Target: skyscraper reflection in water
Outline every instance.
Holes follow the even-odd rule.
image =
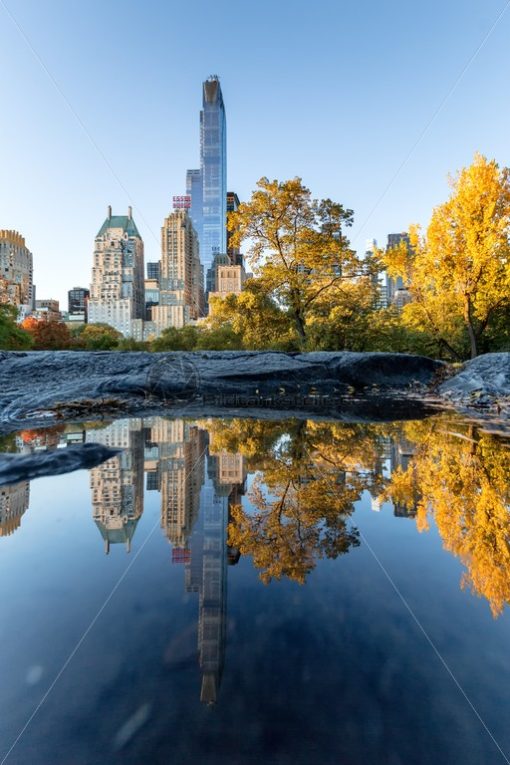
[[[143,512],[143,471],[147,471],[147,489],[160,492],[161,498],[161,529],[172,546],[172,563],[184,563],[184,584],[186,591],[197,593],[199,602],[198,633],[199,664],[202,672],[201,699],[206,704],[216,703],[224,660],[226,625],[227,566],[238,561],[240,553],[227,547],[227,527],[231,505],[239,502],[244,489],[246,474],[243,456],[224,452],[206,456],[209,438],[206,429],[179,419],[148,418],[119,421],[100,430],[89,431],[88,440],[123,449],[121,453],[91,471],[93,517],[105,542],[105,551],[109,552],[111,544],[123,542],[129,552],[136,526]]]
[[[101,430],[88,431],[86,440],[123,450],[118,455],[90,471],[90,480],[92,495],[93,518],[104,540],[105,552],[109,553],[111,544],[123,543],[129,553],[137,524],[143,512],[143,454],[142,421],[138,419],[118,421]]]
[[[20,525],[22,516],[29,506],[30,489],[28,480],[13,485],[0,487],[0,537],[12,534]]]
[[[239,495],[244,489],[245,477],[244,460],[241,455],[221,453],[217,455],[209,454],[208,461],[207,479],[201,493],[201,511],[199,523],[195,526],[190,542],[190,560],[186,564],[186,591],[199,593],[199,621],[198,638],[199,660],[202,673],[201,701],[208,704],[216,703],[223,669],[226,633],[227,565],[238,561],[239,555],[233,554],[227,546],[227,530],[230,506],[239,500]]]

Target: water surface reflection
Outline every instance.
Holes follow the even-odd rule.
[[[405,578],[416,576],[402,544],[404,538],[411,551],[410,530],[439,535],[446,556],[453,554],[463,568],[459,584],[487,602],[494,617],[500,616],[510,601],[510,449],[498,438],[458,419],[443,415],[417,422],[373,424],[305,420],[207,419],[199,420],[148,418],[21,432],[2,446],[23,453],[81,443],[97,443],[122,449],[119,454],[89,471],[89,523],[97,528],[93,544],[109,556],[101,566],[102,577],[111,563],[112,576],[122,553],[158,556],[151,526],[143,527],[144,509],[158,507],[159,542],[167,540],[164,566],[148,567],[151,590],[141,579],[136,588],[140,613],[161,613],[161,602],[155,594],[171,569],[183,596],[182,614],[191,598],[195,604],[195,619],[182,624],[180,613],[175,612],[176,629],[162,648],[164,670],[143,669],[146,679],[132,692],[144,699],[152,671],[155,697],[162,699],[158,684],[167,670],[185,674],[199,667],[200,683],[180,687],[183,694],[206,706],[228,707],[232,702],[232,676],[227,683],[230,696],[221,688],[227,641],[234,643],[229,660],[236,675],[241,706],[233,715],[242,729],[249,724],[249,704],[242,687],[257,676],[254,661],[236,639],[242,614],[274,638],[268,650],[281,658],[273,681],[290,692],[294,684],[288,672],[301,672],[311,698],[317,698],[317,679],[294,653],[300,640],[288,626],[282,645],[273,633],[279,619],[274,604],[280,603],[281,613],[309,604],[310,614],[323,609],[329,616],[316,616],[314,640],[328,656],[335,644],[334,624],[345,603],[351,603],[338,623],[345,635],[349,618],[367,634],[387,623],[382,601],[368,594],[362,610],[349,589],[376,593],[381,585],[366,581],[368,568],[353,551],[363,549],[368,518],[386,518],[385,525],[368,524]],[[135,762],[147,746],[155,762],[163,762],[172,750],[158,726],[142,733],[154,714],[155,702],[139,704],[125,728],[116,724],[113,747],[123,762]],[[22,538],[31,495],[28,481],[0,488],[0,536]],[[328,748],[324,759],[335,761],[339,750],[353,762],[408,762],[412,736],[405,744],[396,731],[385,756],[348,731],[349,749]],[[46,752],[70,762],[107,762],[118,755],[97,750],[76,731],[67,741],[58,739]],[[182,756],[217,761],[183,720],[178,749]],[[285,739],[290,761],[309,762],[300,748],[289,697],[289,723],[280,733]],[[397,703],[393,695],[368,702],[365,689],[365,701],[382,720],[390,714],[386,705]],[[296,595],[296,589],[274,590],[274,586],[297,587],[311,581],[319,607]],[[245,586],[248,566],[268,588],[266,597]],[[224,733],[227,721],[202,722],[203,736]],[[265,751],[264,734],[252,728],[252,746],[257,758]],[[103,707],[100,695],[91,710],[79,712],[90,726]],[[155,642],[145,617],[140,617],[140,644]],[[345,683],[350,683],[348,663],[354,661],[352,644],[340,663]],[[403,673],[404,695],[414,683],[426,687],[426,680],[412,680]],[[438,730],[434,732],[441,752],[453,749]],[[20,762],[45,762],[22,749]],[[320,564],[338,560],[324,581]],[[21,711],[7,732],[10,739],[24,717]],[[456,719],[461,728],[471,711],[467,707]],[[236,591],[227,610],[227,581]],[[471,762],[460,743],[454,755]],[[376,677],[384,678],[389,666],[386,658]],[[400,644],[402,666],[412,660]],[[92,555],[84,540],[84,567]],[[308,742],[310,751],[321,752],[321,744]],[[99,660],[97,653],[86,660],[90,668]],[[87,755],[75,754],[76,740]],[[473,763],[486,746],[473,750]],[[371,637],[370,650],[375,658],[378,650]],[[61,477],[44,479],[58,487]],[[412,761],[427,762],[424,751]],[[378,613],[375,626],[370,613]]]

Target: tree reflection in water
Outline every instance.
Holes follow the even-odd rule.
[[[510,448],[497,437],[477,430],[472,424],[442,416],[428,420],[404,424],[403,429],[406,436],[415,446],[413,458],[406,470],[395,469],[382,497],[416,511],[417,528],[421,531],[428,529],[429,519],[434,519],[445,548],[461,559],[465,569],[460,586],[468,587],[479,596],[486,598],[495,617],[499,615],[510,601]]]
[[[337,557],[359,543],[359,533],[350,520],[355,504],[366,489],[379,502],[392,500],[395,514],[413,516],[420,531],[427,530],[431,517],[435,521],[445,549],[459,557],[466,569],[460,585],[487,599],[494,616],[498,616],[510,601],[510,450],[504,442],[451,415],[444,415],[416,422],[371,425],[288,420],[277,422],[258,420],[208,421],[213,449],[242,453],[246,459],[248,471],[255,473],[248,497],[252,506],[233,506],[228,530],[229,544],[252,558],[264,583],[286,576],[302,584],[320,557]],[[383,463],[389,453],[391,475],[383,479]]]
[[[239,554],[251,556],[263,582],[286,577],[302,584],[321,557],[334,558],[360,543],[360,536],[350,517],[364,490],[370,493],[375,510],[385,501],[392,501],[395,516],[415,517],[418,530],[427,530],[431,519],[435,522],[445,549],[457,556],[466,568],[460,583],[488,601],[495,617],[510,603],[510,451],[508,444],[457,417],[441,415],[420,421],[371,424],[301,420],[234,419],[190,421],[153,418],[118,421],[106,427],[94,423],[23,432],[3,440],[3,450],[23,453],[91,441],[124,448],[122,455],[91,471],[95,520],[107,519],[109,529],[139,518],[143,512],[143,470],[147,470],[148,487],[162,492],[162,525],[175,550],[175,558],[187,559],[189,539],[200,510],[206,445],[209,440],[210,468],[216,476],[215,460],[230,465],[228,458],[239,456],[238,470],[216,479],[218,497],[230,487],[225,523],[230,562],[235,562]],[[0,491],[0,537],[17,531],[30,499],[27,481]],[[241,501],[246,471],[252,474],[247,497]],[[99,490],[102,486],[109,498],[110,505]]]
[[[251,556],[263,582],[267,583],[284,576],[303,584],[306,576],[314,567],[318,558],[334,558],[359,544],[359,533],[349,522],[355,503],[366,488],[373,492],[377,486],[382,490],[380,450],[378,446],[379,427],[290,420],[277,422],[248,420],[234,420],[225,427],[225,422],[208,422],[212,449],[241,453],[246,458],[248,471],[255,474],[248,496],[251,507],[238,505],[231,508],[231,519],[228,529],[228,542],[243,554]]]

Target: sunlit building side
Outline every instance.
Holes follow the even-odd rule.
[[[143,322],[145,310],[144,287],[144,245],[133,218],[131,206],[128,210],[128,215],[113,216],[111,207],[108,207],[108,214],[96,237],[93,260],[92,277],[88,314],[89,323],[106,323],[113,327],[126,337],[143,338]]]
[[[243,255],[242,255],[239,247],[234,245],[232,240],[234,232],[227,229],[227,254],[232,265],[239,266],[243,266]],[[240,203],[237,193],[230,191],[227,194],[226,206],[227,208],[227,220],[228,218],[228,214],[232,213],[238,210]]]
[[[161,526],[166,536],[175,548],[185,549],[199,513],[200,505],[200,490],[204,480],[205,444],[205,434],[197,427],[188,425],[181,419],[170,420],[158,419],[151,433],[151,441],[158,445],[159,453],[158,475],[161,494]]]
[[[159,304],[152,307],[151,316],[154,333],[158,336],[167,327],[181,328],[200,317],[203,311],[203,291],[199,253],[198,240],[192,221],[188,214],[187,209],[174,209],[165,219],[161,232],[161,268],[159,298]]]
[[[34,306],[35,292],[33,282],[33,255],[26,246],[24,237],[16,231],[2,229],[0,233],[0,304],[9,304],[17,308],[20,320],[32,312]]]

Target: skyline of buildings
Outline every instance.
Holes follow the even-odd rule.
[[[109,553],[112,545],[121,544],[130,552],[132,539],[144,509],[144,472],[147,492],[158,492],[161,498],[160,523],[163,534],[172,546],[171,563],[184,566],[183,585],[186,593],[198,593],[198,613],[197,636],[198,661],[202,676],[200,698],[203,703],[213,704],[217,701],[225,653],[227,593],[227,567],[238,562],[239,554],[227,547],[227,527],[231,503],[238,502],[244,490],[246,474],[242,455],[211,454],[209,448],[209,434],[204,428],[181,419],[135,418],[117,421],[103,429],[87,434],[94,442],[123,449],[120,454],[90,470],[93,517],[104,541],[105,553]]]
[[[50,297],[35,301],[32,256],[20,234],[9,230],[0,230],[0,301],[17,305],[19,321],[30,315],[39,320],[64,320],[72,326],[82,322],[109,324],[124,336],[140,340],[152,340],[169,327],[181,328],[207,317],[209,297],[223,298],[242,292],[247,277],[241,251],[232,245],[232,233],[227,231],[227,214],[238,209],[240,202],[237,193],[227,190],[226,113],[219,77],[212,75],[202,83],[202,108],[200,112],[200,168],[186,170],[186,194],[173,195],[173,211],[166,217],[161,230],[160,260],[147,262],[147,279],[144,270],[144,244],[129,206],[127,215],[112,215],[112,206],[95,239],[90,289],[78,286],[68,291],[68,312],[61,312],[57,301]],[[379,282],[380,308],[394,304],[400,309],[411,297],[402,280],[386,277],[385,283]],[[388,248],[409,239],[406,233],[388,234]]]
[[[231,210],[237,209],[240,200],[234,192],[227,193],[226,162],[226,117],[219,77],[213,76],[202,83],[202,109],[200,113],[200,169],[186,171],[186,195],[173,195],[173,209],[164,220],[161,232],[161,256],[159,261],[148,263],[146,280],[143,265],[143,243],[129,208],[128,216],[113,216],[109,206],[107,219],[96,237],[88,311],[88,322],[109,324],[126,336],[141,340],[159,337],[167,327],[181,328],[204,318],[207,312],[207,296],[209,292],[223,297],[230,292],[241,292],[245,279],[241,253],[230,246],[231,255],[227,254],[227,206]],[[229,265],[236,270],[220,271],[220,266]],[[143,299],[140,291],[143,284]]]

